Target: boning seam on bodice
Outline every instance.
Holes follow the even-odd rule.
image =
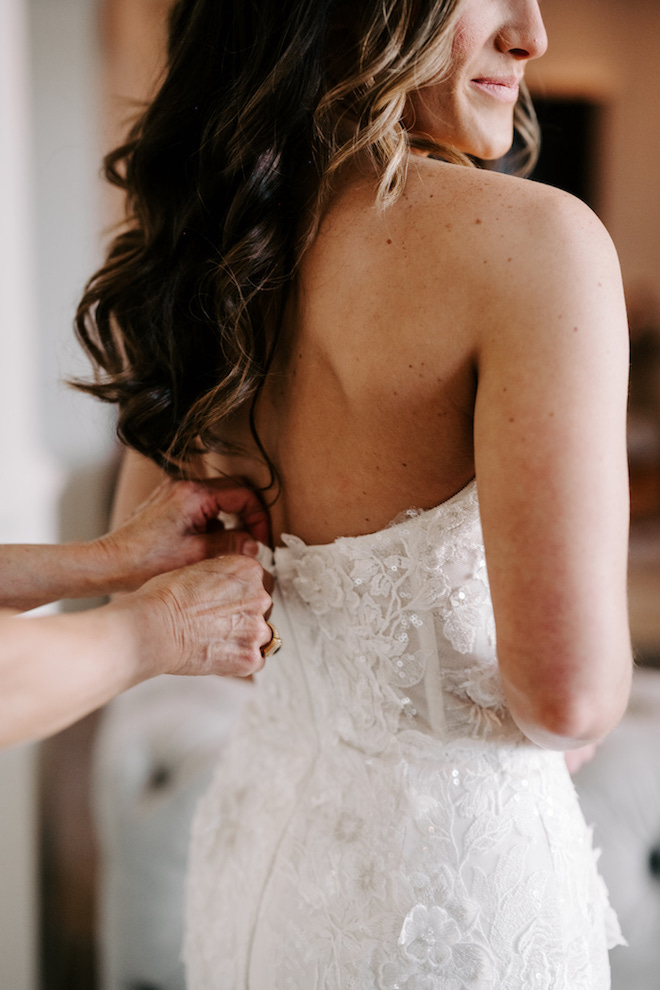
[[[433,613],[429,611],[422,625],[418,627],[417,632],[421,649],[427,651],[430,659],[425,666],[423,680],[425,686],[429,721],[432,731],[442,738],[446,733],[446,721],[442,680],[442,674],[438,660],[438,648],[434,617]],[[419,571],[414,571],[412,577],[412,585],[415,593],[419,593],[421,582]]]

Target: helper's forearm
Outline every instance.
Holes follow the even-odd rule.
[[[122,589],[122,578],[103,541],[60,545],[4,545],[0,547],[0,607],[17,609],[25,611],[46,603],[66,598],[82,598],[108,594]]]
[[[119,693],[157,672],[146,667],[134,617],[127,611],[109,606],[81,613],[22,619],[4,616],[0,618],[0,746],[44,737],[57,731],[105,703]]]

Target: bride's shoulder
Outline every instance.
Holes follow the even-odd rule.
[[[443,272],[465,287],[476,304],[486,297],[491,308],[499,299],[508,312],[519,303],[527,305],[551,292],[557,298],[579,286],[585,291],[613,275],[619,281],[618,260],[611,239],[599,219],[584,203],[564,191],[533,181],[504,174],[443,163],[422,161],[411,166],[403,204],[418,233],[415,242],[420,252],[419,265],[441,264]]]
[[[497,172],[421,159],[411,165],[404,196],[407,207],[415,212],[420,223],[434,231],[438,242],[452,241],[453,252],[470,251],[479,243],[485,248],[497,248],[496,254],[501,255],[504,245],[520,245],[530,252],[529,259],[534,262],[545,253],[549,255],[558,251],[593,247],[611,249],[611,241],[604,227],[593,211],[577,198],[559,189],[534,181]]]

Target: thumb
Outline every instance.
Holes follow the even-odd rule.
[[[215,555],[232,554],[243,554],[254,557],[258,555],[259,549],[259,545],[247,531],[243,530],[225,530],[213,534],[209,541],[211,550]]]

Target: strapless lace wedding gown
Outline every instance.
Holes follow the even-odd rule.
[[[434,510],[408,513],[386,531],[312,547],[291,536],[274,555],[278,583],[274,616],[285,646],[267,663],[194,824],[189,886],[186,952],[190,990],[524,990],[601,990],[610,986],[607,949],[621,939],[562,754],[538,750],[520,733],[507,711],[500,684],[475,482]]]

